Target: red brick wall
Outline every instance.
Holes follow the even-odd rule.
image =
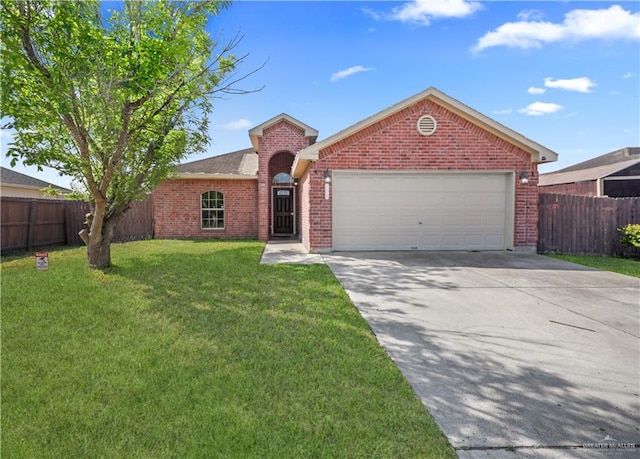
[[[299,206],[299,226],[301,241],[307,250],[311,250],[310,239],[310,173],[311,169],[310,167],[298,181],[298,193],[300,205]]]
[[[263,130],[263,135],[259,141],[258,153],[259,157],[258,206],[258,236],[260,240],[267,240],[270,235],[270,210],[271,178],[270,169],[274,171],[284,164],[280,164],[288,156],[282,155],[275,159],[275,164],[270,168],[270,159],[277,154],[286,151],[296,153],[309,145],[309,140],[305,135],[304,130],[293,125],[283,120]],[[289,172],[293,158],[289,156],[290,162],[285,171]]]
[[[310,207],[302,217],[303,222],[310,221],[309,244],[312,250],[325,250],[332,247],[332,201],[324,199],[323,170],[515,170],[515,215],[514,246],[521,248],[535,248],[537,239],[537,166],[531,163],[529,153],[501,139],[431,101],[425,99],[395,114],[320,151],[319,160],[311,165],[309,173],[310,187],[309,191]],[[437,120],[437,130],[433,135],[426,137],[417,132],[416,122],[423,115],[431,115]],[[518,176],[520,171],[526,171],[531,178],[529,184],[521,185]]]
[[[242,238],[254,238],[258,237],[257,214],[258,180],[220,180],[178,179],[165,181],[156,190],[153,195],[154,211],[154,229],[156,238],[217,238],[221,239]],[[201,194],[207,191],[219,191],[224,194],[225,202],[225,229],[201,229]]]
[[[580,182],[567,184],[563,184],[544,186],[539,186],[539,193],[548,193],[565,194],[587,196],[597,196],[597,186],[596,181],[591,181],[587,182]]]

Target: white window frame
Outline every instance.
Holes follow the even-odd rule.
[[[223,192],[216,190],[210,190],[204,192],[200,194],[200,206],[201,228],[203,230],[212,230],[217,231],[224,230],[226,222],[225,209],[225,196]],[[217,212],[222,211],[222,227],[205,227],[204,225],[205,221],[204,214],[205,211],[213,211]],[[220,195],[222,203],[220,207],[204,207],[203,202],[205,194],[209,194],[210,193],[215,193]],[[217,221],[220,219],[212,219],[209,217],[209,222],[213,221]],[[209,195],[207,200],[209,203],[212,199]],[[219,201],[218,195],[216,196],[215,201]]]

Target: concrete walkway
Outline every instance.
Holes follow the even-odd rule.
[[[295,241],[269,241],[266,245],[261,259],[260,264],[324,264],[325,262],[321,254],[313,254],[308,252],[302,243]]]

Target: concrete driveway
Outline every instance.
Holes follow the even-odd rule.
[[[629,443],[640,443],[640,280],[535,255],[504,252],[373,252],[365,253],[335,253],[324,258],[378,338],[462,458],[571,457],[639,457],[640,448],[626,449]]]

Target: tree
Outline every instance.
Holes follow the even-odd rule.
[[[1,116],[16,133],[7,153],[14,165],[19,159],[29,165],[48,166],[74,178],[89,199],[91,211],[87,218],[88,230],[80,234],[86,244],[89,267],[104,268],[111,264],[110,246],[116,226],[133,201],[149,193],[173,171],[178,162],[189,154],[203,151],[208,142],[208,119],[213,107],[213,99],[222,93],[235,94],[250,92],[236,89],[237,83],[256,71],[238,77],[238,68],[248,55],[236,57],[232,52],[242,38],[238,35],[226,42],[213,40],[206,30],[207,21],[231,4],[227,1],[131,1],[103,3],[97,0],[69,1],[15,0],[0,3],[2,76]],[[116,8],[108,11],[105,4]]]

